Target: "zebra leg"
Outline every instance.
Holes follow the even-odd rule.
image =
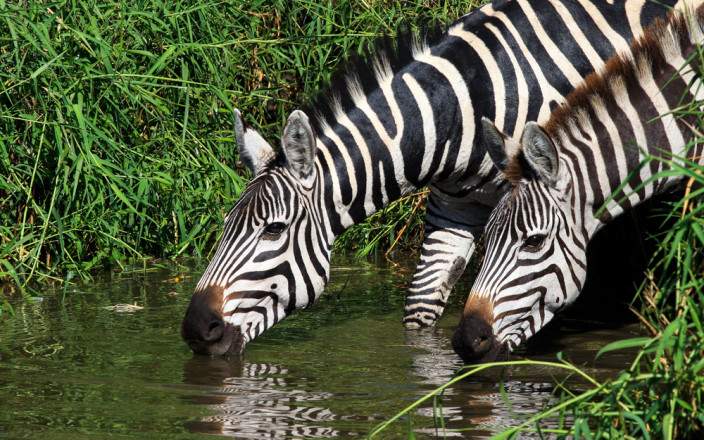
[[[433,326],[442,314],[453,287],[464,271],[467,263],[475,248],[475,239],[482,231],[490,210],[488,207],[463,199],[452,198],[432,188],[427,202],[425,232],[425,238],[422,244],[419,261],[406,297],[405,312],[403,320],[405,327],[410,329]]]

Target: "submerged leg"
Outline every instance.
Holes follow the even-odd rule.
[[[421,249],[420,259],[407,294],[403,322],[408,329],[433,326],[442,314],[453,287],[464,271],[467,263],[475,248],[475,240],[482,231],[491,208],[467,200],[452,198],[436,190],[432,190],[428,198],[427,205],[425,236]]]

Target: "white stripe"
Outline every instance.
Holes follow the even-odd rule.
[[[670,151],[675,151],[685,145],[685,141],[666,100],[664,97],[660,88],[654,79],[650,67],[650,61],[645,59],[639,61],[638,65],[639,77],[641,85],[648,95],[662,121],[669,144],[669,146],[653,145],[657,148],[665,148],[669,147]]]
[[[573,131],[572,134],[574,137],[587,145],[591,146],[593,164],[596,174],[600,191],[608,198],[612,191],[606,170],[607,165],[598,145],[598,138],[588,114],[580,112],[583,117],[579,118],[580,125],[583,131],[586,132],[591,139],[591,141],[584,138],[579,131]],[[614,215],[613,209],[618,207],[612,199],[606,203],[606,209],[610,214]],[[587,171],[587,167],[583,167],[583,177],[585,180],[585,184],[590,185],[590,175]],[[602,207],[595,207],[598,209]]]
[[[591,104],[597,118],[605,127],[609,137],[614,155],[616,159],[616,163],[611,165],[615,165],[618,172],[619,179],[619,183],[623,183],[627,182],[627,178],[630,171],[627,164],[624,146],[620,137],[618,129],[612,118],[609,114],[602,99],[597,95],[591,95]],[[631,204],[635,206],[639,201],[636,193],[631,192],[631,186],[627,183],[623,188],[623,194],[626,194]],[[612,194],[616,189],[618,183],[612,188],[610,188]],[[619,194],[616,198],[620,199],[623,195]],[[596,154],[600,154],[600,151],[595,151]]]
[[[503,129],[506,109],[505,104],[506,99],[504,78],[494,56],[486,45],[484,41],[472,33],[464,30],[462,26],[455,26],[448,30],[448,34],[463,39],[469,47],[476,52],[487,70],[494,94],[495,114],[494,124],[501,130]],[[486,87],[490,86],[487,83]]]
[[[364,206],[366,216],[369,216],[376,211],[376,207],[373,202],[373,190],[375,183],[372,168],[372,159],[370,154],[370,150],[364,138],[355,124],[346,113],[342,112],[336,115],[336,120],[338,124],[346,128],[350,133],[353,139],[358,152],[362,158],[364,168],[363,172],[366,177],[365,181]],[[350,168],[347,174],[354,175],[355,168]],[[385,183],[383,182],[376,182],[377,185]]]
[[[474,110],[467,86],[462,75],[453,63],[444,58],[432,55],[427,49],[416,56],[416,60],[427,64],[431,66],[444,76],[453,89],[458,103],[462,121],[462,134],[459,149],[455,163],[453,167],[454,170],[462,170],[466,168],[471,155],[475,134],[476,127],[474,125]],[[444,152],[447,153],[447,147]]]
[[[520,35],[508,17],[504,14],[500,12],[496,12],[494,16],[502,22],[509,31],[519,47],[521,54],[526,58],[531,69],[535,76],[543,98],[543,103],[539,112],[537,120],[538,123],[545,123],[549,118],[551,113],[549,102],[553,100],[559,103],[563,102],[564,98],[550,83],[545,77],[541,68],[529,49],[525,45]],[[530,96],[531,91],[527,90],[527,85],[525,90],[519,92],[520,95]]]
[[[521,68],[518,64],[516,57],[501,33],[493,24],[487,22],[486,27],[492,32],[503,47],[511,62],[517,79],[517,98],[518,102],[516,120],[512,137],[517,137],[522,131],[527,121],[529,98],[528,86]],[[498,130],[505,131],[505,127],[502,125],[500,126],[496,123]]]
[[[591,1],[579,0],[579,2],[598,27],[599,31],[609,40],[614,47],[616,52],[626,51],[630,49],[630,43],[611,27],[608,22],[603,16],[595,4]],[[634,36],[640,35],[642,32],[642,27],[638,27],[637,32],[634,32]],[[639,19],[638,22],[640,24]]]
[[[642,24],[640,20],[641,13],[646,1],[647,0],[631,0],[626,3],[625,9],[627,17],[630,27],[633,38],[636,38],[641,35],[643,31]]]
[[[333,194],[335,202],[335,208],[340,217],[341,224],[345,227],[349,227],[354,223],[349,214],[349,206],[342,205],[341,189],[340,184],[341,178],[337,173],[336,163],[331,156],[327,148],[322,142],[318,141],[318,146],[322,151],[328,165],[328,169],[333,173],[331,180],[333,184]],[[342,141],[326,123],[323,129],[323,133],[335,144],[339,151],[345,164],[345,168],[351,190],[351,201],[356,198],[358,184],[357,183],[353,164],[346,148],[344,148]]]
[[[413,189],[411,185],[406,181],[404,168],[405,164],[401,149],[401,145],[403,134],[405,121],[394,95],[392,88],[393,74],[389,66],[384,64],[377,67],[377,81],[390,109],[391,113],[396,129],[396,136],[388,141],[385,145],[392,160],[392,164],[394,169],[394,177],[399,186],[402,195]]]
[[[405,73],[402,78],[411,92],[419,108],[421,115],[421,122],[425,138],[423,152],[423,156],[419,178],[422,179],[426,177],[436,150],[436,134],[433,110],[427,96],[422,88],[410,74]]]
[[[604,61],[596,51],[582,31],[575,19],[570,13],[566,6],[562,2],[558,2],[554,0],[550,0],[551,5],[555,8],[558,14],[562,19],[565,25],[573,35],[576,42],[592,66],[592,70],[596,71],[604,65]],[[592,14],[592,18],[596,20],[598,26],[599,24],[598,18],[604,19],[600,15],[597,17]],[[608,30],[613,32],[611,28],[607,28],[607,32],[601,32],[608,37]],[[622,40],[624,39],[619,36],[618,37]]]
[[[526,0],[519,0],[518,2],[523,10],[535,34],[544,47],[547,53],[553,57],[555,64],[563,73],[574,88],[582,82],[583,78],[554,42],[552,40],[543,27],[531,6]]]
[[[639,113],[634,106],[632,102],[622,78],[616,80],[611,82],[610,87],[614,97],[615,101],[619,103],[619,107],[623,111],[627,118],[631,128],[635,136],[635,139],[625,140],[627,143],[624,147],[643,149],[647,148],[647,140],[645,136],[645,131],[640,118]],[[649,167],[641,167],[639,173],[640,182],[645,182],[649,176]],[[631,145],[635,141],[636,146]],[[623,155],[627,152],[623,149]],[[627,170],[631,172],[635,170]],[[645,192],[647,195],[647,187]],[[641,157],[639,152],[639,158]]]

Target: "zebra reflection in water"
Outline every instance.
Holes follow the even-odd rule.
[[[315,404],[331,399],[332,394],[325,392],[311,392],[292,386],[283,378],[289,374],[285,367],[260,363],[237,362],[229,360],[194,357],[184,365],[184,383],[197,386],[203,392],[187,397],[195,404],[206,405],[213,414],[196,421],[186,422],[187,429],[192,432],[215,434],[245,439],[314,438],[329,438],[341,436],[341,431],[324,425],[339,418],[329,409]],[[355,433],[343,433],[350,436]]]
[[[487,373],[490,377],[478,375],[456,384],[444,391],[440,404],[441,410],[435,409],[432,402],[416,410],[414,420],[442,415],[446,429],[436,428],[417,428],[415,433],[428,435],[432,438],[489,438],[496,433],[519,423],[528,415],[534,414],[536,409],[547,405],[553,398],[554,384],[535,380],[542,375],[532,374],[528,377],[501,379],[492,373]],[[413,373],[420,378],[419,383],[431,385],[426,391],[421,392],[418,396],[445,383],[455,376],[464,364],[456,355],[451,344],[451,329],[434,328],[406,334],[406,344],[415,349],[412,365]],[[524,433],[522,438],[539,438],[528,433]],[[504,386],[504,397],[498,386]],[[511,402],[506,402],[506,394]],[[462,432],[452,431],[461,428]]]
[[[187,361],[184,367],[184,383],[189,385],[187,400],[197,405],[206,406],[207,416],[184,423],[190,432],[214,434],[244,439],[315,438],[351,438],[362,437],[374,426],[391,415],[399,405],[388,408],[382,403],[377,404],[386,414],[375,414],[373,410],[360,415],[333,411],[329,406],[338,404],[343,397],[330,392],[310,390],[315,386],[312,379],[294,375],[285,366],[262,363],[253,363],[197,356]],[[512,379],[503,384],[512,404],[505,403],[498,388],[496,378],[483,376],[457,384],[445,391],[442,402],[442,412],[448,432],[433,428],[433,403],[429,402],[415,412],[413,420],[417,434],[444,435],[451,438],[469,435],[472,439],[486,437],[516,423],[521,416],[548,402],[551,397],[552,385]],[[407,335],[403,345],[409,346],[411,382],[416,385],[415,397],[419,397],[451,379],[462,364],[452,350],[449,329],[438,328]],[[390,389],[397,389],[405,380],[399,376],[398,383],[388,383]],[[357,399],[364,393],[363,385],[352,390]],[[395,402],[394,396],[383,394],[381,400]],[[472,429],[463,433],[453,433],[451,429]],[[345,403],[346,409],[355,405]]]
[[[186,423],[186,428],[192,432],[215,434],[245,439],[280,438],[323,438],[364,436],[367,430],[385,418],[378,414],[372,415],[338,414],[327,407],[337,396],[329,392],[310,390],[313,382],[303,377],[294,377],[285,366],[196,356],[185,363],[184,370],[184,383],[190,385],[189,391],[195,391],[186,398],[196,405],[206,405],[210,415]],[[413,382],[430,385],[417,392],[419,396],[451,378],[461,363],[452,350],[448,336],[443,332],[429,331],[407,338],[406,345],[413,348],[412,373],[420,379]],[[359,426],[359,432],[344,431],[336,426]],[[459,407],[453,410],[462,411]]]

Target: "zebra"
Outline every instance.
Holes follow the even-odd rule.
[[[507,186],[487,156],[481,140],[480,119],[487,116],[502,130],[515,134],[530,120],[542,121],[587,74],[602,66],[615,51],[628,48],[630,39],[656,17],[664,15],[674,1],[519,0],[490,3],[462,17],[441,34],[428,32],[425,38],[400,38],[391,48],[377,50],[367,63],[357,64],[336,80],[306,112],[297,109],[290,115],[283,130],[279,148],[275,149],[253,128],[246,125],[239,111],[235,112],[235,136],[241,161],[251,170],[254,177],[226,217],[222,238],[212,259],[196,287],[182,324],[182,336],[195,352],[211,354],[241,353],[247,343],[295,310],[309,306],[320,296],[329,276],[331,247],[335,237],[392,201],[419,188],[430,186],[426,218],[426,231],[419,262],[407,293],[404,322],[408,329],[432,325],[443,312],[450,291],[465,268],[489,215]]]
[[[670,190],[683,179],[667,173],[674,168],[703,163],[704,145],[695,139],[696,113],[701,111],[704,97],[700,48],[704,37],[704,3],[697,1],[696,10],[676,11],[666,20],[658,20],[632,45],[631,50],[611,59],[600,73],[591,76],[567,98],[567,103],[555,110],[545,124],[528,123],[519,139],[502,134],[487,118],[482,120],[483,138],[490,157],[511,187],[490,216],[485,231],[486,255],[465,305],[460,324],[452,338],[455,351],[466,361],[487,361],[510,352],[545,326],[553,317],[577,298],[586,278],[586,247],[595,233],[621,214],[653,196]]]

